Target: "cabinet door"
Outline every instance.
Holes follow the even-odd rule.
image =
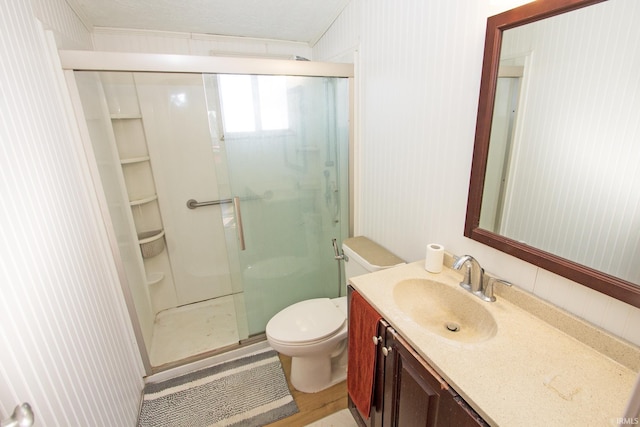
[[[431,366],[427,364],[393,328],[387,327],[385,337],[385,362],[384,397],[382,417],[384,426],[413,427],[435,426],[440,427],[467,427],[488,426],[480,416],[459,396]]]
[[[368,422],[368,427],[381,427],[383,424],[384,393],[385,387],[385,358],[382,352],[384,346],[386,345],[385,340],[386,331],[389,327],[388,323],[383,319],[380,319],[378,326],[378,332],[377,357],[373,393],[373,400],[371,412],[371,416]]]
[[[449,393],[449,388],[446,382],[428,365],[421,358],[392,328],[387,328],[386,335],[385,356],[385,381],[383,419],[383,426],[419,427],[434,426],[439,425],[439,411],[441,395]]]

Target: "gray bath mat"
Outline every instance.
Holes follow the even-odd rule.
[[[249,427],[262,426],[299,412],[298,408],[289,391],[282,367],[276,352],[270,347],[255,353],[158,383],[150,383],[145,386],[141,411],[138,422],[139,427],[182,426],[196,427],[213,426],[245,426]]]

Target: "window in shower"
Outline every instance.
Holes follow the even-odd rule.
[[[223,117],[225,132],[236,133],[285,130],[289,128],[286,76],[226,75],[219,75],[220,96],[223,107]]]

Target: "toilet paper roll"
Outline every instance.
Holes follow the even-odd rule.
[[[444,253],[444,247],[439,244],[428,244],[427,247],[425,263],[425,270],[426,270],[432,273],[440,273],[443,267]]]

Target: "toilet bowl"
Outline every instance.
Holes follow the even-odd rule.
[[[310,393],[317,392],[346,379],[347,300],[344,296],[336,299],[321,298],[302,301],[285,308],[274,316],[267,324],[266,333],[270,345],[278,352],[292,357],[291,374],[290,378],[293,386],[300,391]]]
[[[346,379],[347,357],[347,297],[331,298],[318,298],[301,301],[283,309],[271,318],[266,327],[266,334],[269,344],[277,351],[292,358],[290,379],[294,388],[302,392],[313,393],[323,390]],[[356,237],[344,240],[343,249],[345,256],[345,270],[347,279],[354,276],[402,264],[402,260],[365,237]]]

